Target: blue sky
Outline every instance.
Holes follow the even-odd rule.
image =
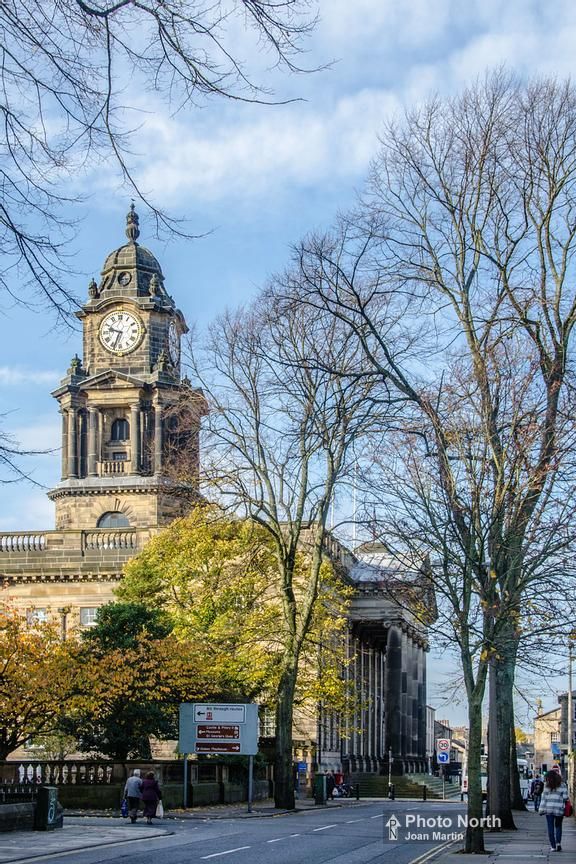
[[[207,235],[195,241],[156,242],[141,207],[141,239],[160,259],[168,288],[190,323],[202,328],[217,312],[247,300],[275,269],[280,269],[287,260],[290,244],[310,229],[328,226],[338,209],[346,209],[363,183],[371,157],[376,153],[378,130],[385,119],[434,92],[452,93],[489,68],[503,63],[520,74],[574,75],[576,71],[576,4],[567,0],[383,0],[319,0],[321,21],[309,41],[303,63],[313,68],[334,61],[330,68],[312,74],[287,76],[265,73],[266,58],[256,57],[252,65],[259,80],[273,85],[277,98],[298,98],[302,101],[270,107],[215,101],[200,109],[170,117],[164,104],[140,92],[135,98],[140,111],[134,163],[138,179],[159,204],[178,216],[188,216],[193,232]],[[58,448],[60,441],[60,418],[50,393],[81,346],[80,332],[54,331],[50,317],[18,307],[3,297],[0,325],[0,412],[5,414],[5,427],[26,447]],[[80,274],[70,280],[76,293],[85,298],[89,279],[98,275],[106,254],[124,242],[124,217],[131,200],[110,163],[78,178],[78,190],[86,195],[73,265]],[[41,488],[15,484],[0,487],[0,531],[53,527],[53,508]],[[59,453],[27,460],[35,480],[49,487],[59,480]],[[237,49],[251,51],[251,42],[240,32],[235,34]],[[554,707],[554,696],[543,694],[546,707]]]

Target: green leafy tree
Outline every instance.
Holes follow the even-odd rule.
[[[81,651],[84,662],[75,698],[68,713],[61,722],[62,731],[75,736],[82,751],[111,757],[123,761],[130,758],[150,759],[150,736],[164,739],[177,737],[177,706],[181,700],[192,697],[197,698],[205,693],[201,659],[198,654],[185,650],[170,636],[171,624],[166,615],[143,605],[117,603],[102,607],[95,626],[83,634]]]
[[[211,686],[224,697],[235,699],[258,699],[259,703],[276,707],[283,681],[283,657],[290,634],[283,612],[282,595],[274,543],[265,529],[250,519],[231,519],[214,506],[196,507],[190,516],[174,522],[148,544],[141,554],[128,563],[117,594],[121,600],[139,603],[168,614],[173,624],[173,634],[181,644],[192,645],[201,652],[209,672]],[[345,623],[345,610],[349,591],[334,574],[329,562],[325,561],[320,566],[319,590],[323,599],[311,612],[307,632],[301,646],[301,661],[293,699],[303,713],[320,701],[336,710],[344,710],[347,695],[341,673],[340,633]],[[295,554],[293,587],[295,598],[306,594],[310,562],[306,551]]]

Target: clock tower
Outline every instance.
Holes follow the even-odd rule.
[[[56,529],[150,527],[167,523],[190,507],[190,495],[179,495],[167,464],[179,449],[186,455],[188,493],[198,490],[199,422],[206,409],[201,391],[193,390],[180,373],[180,339],[188,330],[183,316],[166,290],[161,266],[150,251],[138,243],[140,221],[132,203],[126,226],[127,243],[106,257],[99,284],[91,280],[88,301],[77,314],[83,324],[83,357],[75,356],[61,385],[54,391],[62,416],[62,480],[48,495],[56,504]]]

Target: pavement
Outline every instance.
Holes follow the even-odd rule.
[[[525,813],[521,812],[514,812],[514,820],[517,827],[516,831],[493,832],[486,830],[484,836],[485,847],[487,855],[482,857],[483,864],[528,864],[532,862],[536,864],[572,864],[576,861],[576,820],[572,817],[563,820],[562,852],[551,851],[545,817],[530,811]],[[433,858],[435,864],[470,864],[470,856],[460,852],[461,843],[451,844],[439,854],[430,853],[422,856],[418,864],[424,864],[424,860],[428,862]]]
[[[133,826],[117,816],[85,812],[82,816],[65,814],[64,828],[53,832],[7,832],[0,835],[0,864],[33,860],[34,858],[66,852],[81,851],[129,842],[136,844],[147,840],[172,834],[171,825],[191,819],[203,820],[274,817],[294,812],[276,809],[271,801],[255,802],[252,813],[248,813],[246,805],[230,805],[196,808],[192,811],[170,811],[165,819],[149,826],[141,819]],[[576,861],[576,819],[564,819],[562,849],[560,853],[550,851],[544,817],[529,812],[513,814],[518,831],[485,832],[486,857],[482,859],[485,864],[532,864],[559,864],[563,859],[567,864]],[[435,864],[470,864],[470,858],[459,851],[462,843],[451,843],[418,856],[418,844],[414,844],[414,858],[412,864],[428,864],[433,860]],[[368,800],[342,799],[327,803],[326,808],[360,806]],[[297,801],[297,811],[320,809],[310,798]]]

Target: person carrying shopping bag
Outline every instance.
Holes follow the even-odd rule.
[[[157,806],[162,797],[161,791],[155,777],[154,772],[151,771],[146,774],[142,784],[141,797],[144,804],[144,814],[148,824],[152,824],[152,820],[156,815]]]

